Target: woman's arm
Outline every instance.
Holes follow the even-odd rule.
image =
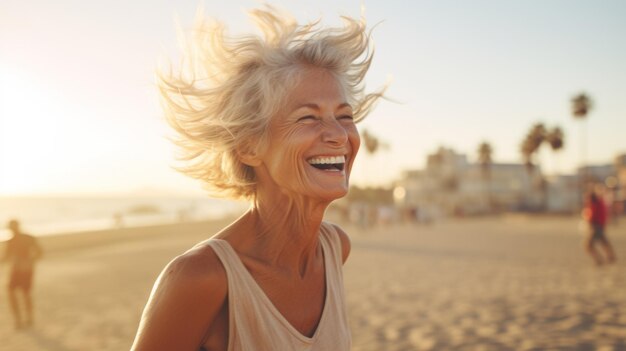
[[[207,246],[193,249],[169,263],[162,272],[156,282],[143,313],[136,337],[131,350],[136,351],[196,351],[200,348],[204,338],[226,300],[227,292],[227,278],[223,267],[216,254]]]

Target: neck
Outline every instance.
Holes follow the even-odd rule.
[[[259,192],[254,207],[246,214],[253,225],[255,234],[252,239],[255,256],[271,264],[280,266],[290,269],[298,269],[301,275],[313,260],[317,258],[321,251],[319,245],[319,231],[325,210],[329,204],[312,201],[298,197],[292,197],[282,193],[267,195]]]

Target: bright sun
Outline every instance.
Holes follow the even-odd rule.
[[[55,91],[32,75],[0,62],[0,94],[2,101],[0,108],[0,195],[19,194],[46,191],[47,183],[51,180],[45,176],[45,170],[54,167],[55,161],[53,154],[54,147],[63,142],[54,136],[62,117],[63,106]]]

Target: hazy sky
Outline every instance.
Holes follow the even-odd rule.
[[[485,139],[493,145],[495,162],[520,162],[519,143],[535,121],[563,127],[566,135],[565,149],[556,157],[545,151],[539,159],[547,171],[571,172],[580,160],[580,125],[570,117],[569,98],[583,89],[597,102],[587,121],[589,163],[609,163],[617,153],[626,153],[626,1],[538,1],[423,1],[364,1],[368,23],[378,24],[373,35],[377,51],[366,85],[371,90],[381,87],[389,76],[393,79],[387,94],[399,103],[383,101],[360,127],[369,129],[392,147],[372,158],[361,152],[353,173],[353,181],[359,184],[391,182],[401,170],[424,167],[425,156],[441,146],[451,147],[474,160],[478,144]],[[153,189],[199,193],[199,185],[172,171],[173,149],[165,138],[169,132],[162,121],[152,77],[160,55],[176,56],[174,17],[176,13],[184,27],[190,27],[198,0],[153,1],[0,0],[0,195],[51,193],[116,193]],[[270,2],[293,13],[300,22],[323,18],[326,24],[338,24],[338,14],[360,16],[361,1],[274,1]],[[207,14],[225,21],[233,34],[252,30],[244,10],[260,5],[257,1],[204,1]]]

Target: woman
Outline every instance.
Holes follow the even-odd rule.
[[[606,236],[605,229],[608,215],[606,206],[600,194],[593,191],[587,195],[585,206],[582,213],[582,217],[589,224],[589,233],[585,240],[584,246],[586,251],[592,258],[597,265],[601,265],[605,263],[605,260],[595,248],[595,243],[598,242],[604,250],[606,258],[606,263],[615,263],[615,255],[611,244]]]
[[[251,12],[265,37],[224,38],[221,24],[199,20],[191,43],[187,43],[187,69],[178,75],[162,74],[159,83],[169,122],[180,135],[179,143],[189,164],[181,171],[202,181],[212,194],[251,200],[251,209],[225,229],[170,262],[158,278],[142,317],[132,350],[349,350],[350,334],[347,323],[341,269],[350,252],[350,240],[339,227],[322,221],[326,209],[332,201],[347,194],[350,171],[360,144],[355,122],[365,117],[381,92],[364,95],[362,81],[372,58],[364,22],[346,18],[343,28],[318,29],[315,24],[301,26],[271,8]]]

